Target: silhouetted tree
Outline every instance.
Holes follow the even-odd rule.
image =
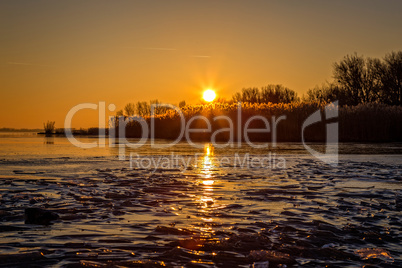
[[[155,99],[150,101],[150,107],[153,108],[154,115],[158,115],[166,113],[169,108],[162,104],[159,100]]]
[[[339,63],[335,63],[333,73],[334,71],[334,77],[337,81],[343,88],[345,90],[346,94],[350,100],[350,104],[357,105],[360,101],[360,92],[363,85],[363,77],[364,59],[356,55],[352,56],[348,55]]]
[[[133,103],[129,103],[125,105],[124,110],[126,115],[129,116],[133,116],[135,113],[135,104]]]
[[[364,82],[365,82],[365,88],[367,90],[363,93],[365,93],[363,100],[363,102],[381,102],[380,97],[381,91],[383,87],[382,79],[383,71],[383,64],[380,59],[372,58],[367,58],[366,61],[366,74]]]
[[[271,84],[266,86],[261,89],[260,98],[259,96],[260,103],[266,103],[270,102],[275,103],[288,103],[296,101],[298,101],[297,93],[294,91],[281,85],[275,85]]]
[[[242,94],[240,92],[236,92],[232,97],[232,101],[235,103],[242,102]]]
[[[254,87],[255,88],[243,88],[242,91],[242,100],[243,102],[258,103],[259,101],[259,89]]]
[[[346,91],[336,84],[332,83],[327,83],[320,86],[316,86],[315,88],[311,89],[309,89],[305,96],[303,98],[304,101],[309,102],[317,102],[323,104],[333,102],[337,100],[339,101],[339,105],[342,106],[348,104],[348,98],[346,95]]]
[[[146,102],[137,102],[136,109],[137,107],[137,113],[138,115],[143,117],[146,116],[150,115],[150,107],[148,103]]]
[[[44,130],[46,135],[49,135],[53,133],[55,129],[55,122],[53,121],[48,121],[42,125],[44,125]]]
[[[120,110],[116,111],[116,117],[119,117],[124,115],[123,110]]]
[[[381,62],[377,59],[365,58],[356,54],[345,56],[343,60],[334,64],[334,77],[336,81],[345,91],[345,95],[347,96],[348,100],[346,104],[351,105],[356,105],[360,103],[365,103],[377,101],[381,88],[382,83],[381,80]]]
[[[186,102],[184,100],[180,102],[179,103],[179,108],[182,108],[186,106]]]
[[[384,57],[384,62],[382,72],[382,78],[383,88],[382,92],[381,97],[384,103],[395,105],[402,105],[402,50],[397,52],[392,52],[388,54]]]
[[[296,92],[285,87],[281,85],[274,85],[270,84],[265,87],[262,87],[260,91],[258,88],[243,88],[241,93],[237,92],[232,97],[232,101],[236,103],[237,102],[262,103],[266,103],[270,102],[275,103],[288,103],[298,101],[297,93]]]

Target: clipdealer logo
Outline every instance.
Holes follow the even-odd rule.
[[[74,145],[81,148],[86,148],[105,147],[107,143],[111,147],[118,146],[119,152],[119,159],[124,160],[126,156],[126,148],[138,148],[148,143],[152,148],[164,148],[173,146],[179,142],[184,140],[190,145],[196,148],[201,148],[203,145],[195,143],[191,140],[190,133],[211,133],[211,139],[210,143],[216,148],[235,147],[240,148],[244,143],[253,148],[268,148],[270,144],[274,149],[277,144],[277,126],[279,122],[286,120],[286,116],[284,115],[278,117],[272,116],[270,121],[265,116],[255,115],[248,118],[245,122],[241,122],[241,104],[238,102],[237,111],[237,128],[235,129],[231,118],[225,115],[216,116],[211,120],[226,120],[229,127],[212,131],[212,125],[209,119],[202,115],[197,115],[193,116],[186,122],[185,118],[180,108],[170,104],[155,104],[151,105],[151,115],[148,121],[140,116],[119,116],[121,117],[109,116],[109,129],[108,138],[106,138],[106,102],[102,101],[98,104],[92,103],[83,103],[75,106],[67,113],[64,124],[66,137]],[[338,100],[325,106],[323,117],[320,108],[312,114],[303,122],[301,132],[301,140],[304,147],[311,155],[329,165],[334,166],[338,165],[338,145],[339,137],[338,122],[332,122],[338,118]],[[173,110],[179,115],[181,128],[179,136],[174,140],[165,144],[155,143],[155,125],[154,110],[162,107]],[[76,113],[84,109],[89,109],[98,110],[99,120],[99,139],[90,143],[84,143],[75,138],[71,127],[72,123],[72,119]],[[326,130],[325,153],[318,152],[309,146],[305,138],[305,132],[306,128],[323,120],[331,122],[326,123]],[[141,127],[141,137],[134,142],[127,139],[125,131],[127,125],[133,122],[138,123]],[[267,143],[255,143],[251,141],[249,135],[251,133],[271,133],[271,142]],[[217,142],[216,139],[217,134],[227,131],[229,138],[226,143]],[[199,120],[205,122],[206,128],[200,129],[190,127],[195,120]],[[263,122],[265,128],[250,128],[250,123],[255,120]],[[114,104],[108,104],[108,110],[112,112],[117,108]],[[234,139],[236,132],[237,140]]]

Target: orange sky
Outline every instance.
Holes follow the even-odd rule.
[[[231,98],[232,94],[244,87],[256,86],[260,87],[271,83],[284,85],[302,94],[316,85],[332,79],[332,62],[339,61],[344,56],[355,52],[372,57],[381,57],[387,52],[401,50],[402,1],[394,1],[295,1],[116,1],[97,0],[91,1],[26,1],[2,0],[0,6],[0,127],[27,128],[41,128],[43,123],[48,120],[56,121],[56,127],[62,127],[67,112],[75,105],[85,102],[97,103],[101,101],[115,104],[119,110],[127,103],[154,99],[175,104],[182,100],[197,104],[205,87],[215,88],[221,97]],[[77,114],[73,121],[75,127],[97,126],[97,111],[88,111]]]

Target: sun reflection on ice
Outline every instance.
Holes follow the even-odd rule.
[[[213,159],[213,146],[210,144],[206,144],[204,148],[204,154],[202,157],[200,166],[201,168],[200,172],[201,180],[199,184],[202,190],[202,194],[198,200],[200,202],[201,212],[206,213],[210,212],[211,209],[214,209],[215,205],[215,200],[213,196],[214,184],[215,183],[213,173],[213,166],[214,168]],[[206,222],[211,222],[214,220],[209,217],[203,217],[202,219]]]
[[[213,164],[212,162],[213,150],[214,152],[213,147],[211,144],[206,144],[204,148],[204,154],[201,165],[201,172],[206,180],[211,178],[212,176],[212,170]]]

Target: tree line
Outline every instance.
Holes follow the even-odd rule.
[[[299,97],[298,97],[296,92],[288,88],[281,85],[276,85],[270,84],[260,89],[254,87],[252,88],[243,88],[241,92],[235,93],[232,97],[232,102],[237,103],[237,102],[260,103],[289,103],[299,101]]]
[[[256,103],[275,103],[309,102],[328,103],[338,100],[340,106],[355,106],[360,104],[375,103],[380,103],[390,105],[402,105],[402,51],[387,53],[382,59],[366,57],[355,54],[351,55],[347,55],[340,61],[333,64],[333,81],[324,84],[308,90],[307,93],[300,98],[295,91],[279,84],[272,84],[259,88],[253,87],[245,88],[233,95],[231,100],[227,100],[220,98],[214,101],[217,103],[235,103],[239,102]],[[138,115],[143,117],[151,115],[151,106],[155,104],[154,115],[164,114],[170,108],[163,106],[157,106],[162,103],[157,100],[151,100],[150,102],[140,101],[136,103],[129,103],[121,110],[116,113],[116,116],[129,116]],[[186,106],[186,101],[181,101],[178,108],[182,108]]]
[[[132,116],[137,115],[143,117],[151,115],[151,107],[153,106],[154,109],[153,112],[154,115],[158,115],[165,114],[169,108],[169,107],[162,105],[163,103],[156,99],[157,100],[152,100],[148,102],[144,101],[139,101],[136,103],[127,103],[123,109],[116,112],[116,117],[123,116]],[[179,104],[179,108],[184,108],[182,107],[186,106],[186,102],[182,100]]]
[[[387,53],[383,59],[373,58],[360,56],[356,54],[346,56],[339,62],[333,63],[333,81],[311,89],[303,96],[301,100],[305,102],[312,102],[328,103],[338,100],[341,106],[347,105],[352,106],[369,103],[381,103],[391,105],[402,105],[402,51]],[[232,98],[232,102],[267,103],[287,103],[301,101],[295,91],[281,85],[269,85],[260,89],[254,87],[250,88],[243,88],[241,92],[235,93]]]
[[[360,56],[356,54],[346,56],[339,62],[333,64],[333,75],[334,81],[325,84],[308,91],[305,100],[309,101],[330,102],[338,99],[341,106],[346,105],[352,106],[360,104],[371,103],[381,103],[391,105],[402,105],[402,51],[387,53],[382,59],[374,58]]]

